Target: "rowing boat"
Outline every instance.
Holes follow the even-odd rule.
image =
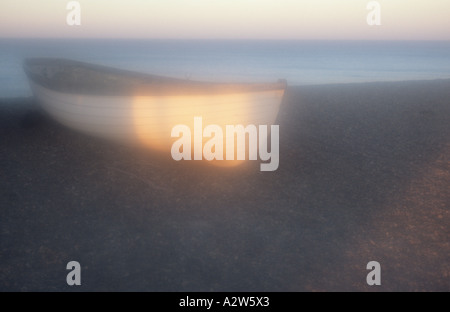
[[[181,124],[193,127],[194,117],[202,117],[205,123],[222,126],[239,124],[244,125],[271,125],[275,123],[286,87],[286,80],[281,80],[274,83],[224,83],[202,82],[151,75],[70,60],[49,58],[35,58],[25,60],[24,67],[33,93],[41,107],[53,118],[67,127],[96,136],[134,142],[158,149],[167,148],[173,142],[171,131],[174,126]]]

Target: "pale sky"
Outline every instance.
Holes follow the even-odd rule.
[[[220,39],[224,38],[237,39],[347,39],[384,40],[450,40],[450,0],[379,0],[381,7],[381,26],[368,26],[366,19],[369,12],[365,7],[370,0],[79,0],[81,7],[81,26],[68,26],[66,22],[68,11],[66,7],[68,0],[0,0],[0,37],[91,37],[114,38],[177,38],[190,39],[203,38]]]

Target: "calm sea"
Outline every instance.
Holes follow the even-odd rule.
[[[291,85],[323,84],[380,81],[418,80],[427,79],[450,78],[450,42],[386,41],[276,41],[162,40],[36,39],[0,39],[0,97],[10,97],[31,95],[22,67],[22,60],[27,57],[60,57],[74,59],[132,70],[195,80],[256,82],[275,81],[280,78],[286,78]]]

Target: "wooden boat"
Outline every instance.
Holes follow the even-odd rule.
[[[97,136],[136,142],[156,148],[167,148],[173,141],[171,130],[175,125],[183,124],[192,128],[195,115],[202,117],[204,124],[213,124],[221,126],[242,124],[271,125],[275,122],[286,87],[286,82],[245,84],[200,82],[150,75],[63,59],[35,58],[24,61],[24,69],[28,77],[33,93],[44,110],[55,119],[68,127]]]

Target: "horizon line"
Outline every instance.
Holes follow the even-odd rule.
[[[61,37],[57,36],[53,37],[49,37],[45,36],[41,37],[28,37],[24,36],[14,37],[5,36],[7,37],[0,36],[0,40],[7,39],[19,39],[28,40],[32,39],[39,40],[45,39],[66,40],[81,40],[79,39],[88,40],[135,40],[176,41],[350,41],[385,42],[450,42],[450,39],[365,39],[355,38],[357,39],[341,38],[323,39],[319,38],[315,39],[307,38],[194,38],[178,38],[170,37],[172,38],[146,37]]]

